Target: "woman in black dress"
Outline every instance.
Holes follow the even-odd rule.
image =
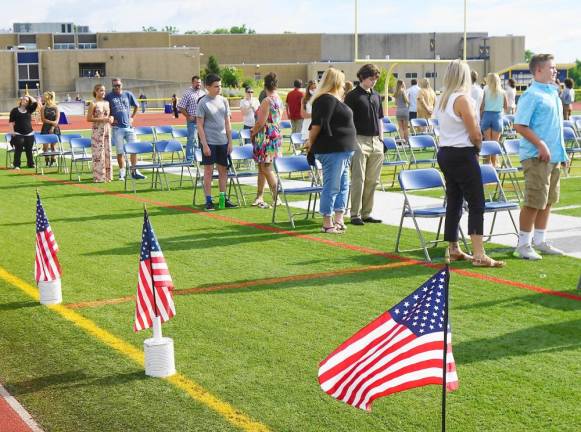
[[[27,165],[30,169],[35,167],[32,149],[34,144],[34,132],[32,126],[32,113],[36,111],[38,105],[36,100],[31,95],[25,95],[19,99],[19,103],[17,107],[13,108],[10,113],[9,122],[13,130],[13,135],[11,140],[11,144],[15,150],[14,155],[13,168],[19,171],[21,162],[21,155],[24,149],[27,157]]]
[[[44,100],[44,104],[41,110],[41,117],[42,123],[41,134],[55,134],[60,136],[60,129],[58,124],[60,112],[55,100],[55,93],[51,91],[48,91],[43,94]],[[52,166],[55,162],[55,156],[45,156],[45,162],[47,166]],[[48,150],[49,144],[44,144],[43,149],[44,153]],[[50,144],[50,150],[54,152],[55,150],[55,144]]]

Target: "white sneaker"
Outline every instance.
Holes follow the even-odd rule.
[[[564,252],[557,248],[552,245],[549,241],[546,241],[539,244],[533,244],[534,249],[535,249],[543,254],[550,255],[564,255]]]
[[[121,176],[120,174],[119,179],[119,181],[125,181],[125,176]]]
[[[542,258],[543,257],[536,252],[535,251],[529,243],[528,245],[524,245],[516,248],[512,255],[515,257],[530,260],[541,260]]]

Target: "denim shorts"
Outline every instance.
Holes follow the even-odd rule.
[[[502,112],[484,111],[481,119],[480,126],[482,131],[486,130],[491,129],[497,132],[501,132],[503,128],[502,116]]]
[[[125,142],[135,142],[136,138],[134,130],[131,126],[130,128],[112,127],[112,144],[116,149],[117,155],[122,155],[124,152],[124,146]]]

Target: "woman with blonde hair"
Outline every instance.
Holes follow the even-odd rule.
[[[91,146],[94,183],[111,182],[113,178],[113,173],[111,163],[111,125],[113,122],[113,118],[110,114],[110,109],[109,102],[104,99],[106,93],[105,86],[101,84],[97,84],[94,88],[93,93],[95,100],[90,103],[87,113],[87,121],[92,123]]]
[[[60,135],[60,130],[58,123],[60,115],[60,111],[56,103],[56,98],[55,93],[51,91],[48,91],[43,94],[44,104],[40,110],[41,120],[42,121],[41,134],[53,134]],[[55,155],[50,156],[45,156],[45,162],[46,166],[51,166],[56,162]],[[49,144],[43,144],[43,152],[45,152],[49,149]],[[50,144],[50,150],[54,153],[56,144]]]
[[[312,102],[312,118],[309,136],[310,150],[321,163],[323,172],[323,188],[320,199],[320,212],[323,217],[323,225],[321,231],[328,234],[339,234],[345,232],[344,214],[346,209],[349,189],[349,171],[350,161],[356,148],[356,131],[353,119],[353,112],[343,101],[345,76],[342,72],[334,68],[329,68],[323,75],[322,80]]]
[[[437,158],[439,166],[444,175],[446,183],[446,201],[447,199],[444,238],[449,244],[446,254],[450,261],[471,260],[475,267],[502,267],[506,264],[501,261],[496,261],[486,255],[483,245],[483,225],[485,200],[478,157],[478,153],[482,143],[482,135],[477,123],[470,92],[471,81],[469,65],[464,61],[454,60],[449,65],[444,77],[444,90],[435,109],[435,116],[439,122],[440,138]],[[468,201],[468,233],[471,239],[474,255],[473,257],[462,251],[459,246],[458,239],[459,224],[462,213],[464,200]]]
[[[481,114],[481,121],[480,125],[483,135],[484,141],[495,141],[499,142],[500,136],[503,128],[502,113],[508,109],[508,101],[505,91],[502,89],[499,75],[495,73],[489,73],[486,77],[486,85],[484,88],[484,97],[480,108]],[[490,163],[495,166],[497,162],[497,156],[495,155],[490,157]]]
[[[396,119],[398,123],[398,129],[402,137],[407,143],[409,134],[408,128],[409,116],[409,99],[407,95],[405,83],[401,80],[398,80],[397,82],[395,91],[393,96],[395,100],[396,106]]]
[[[436,100],[436,95],[434,91],[431,87],[429,81],[425,78],[419,80],[420,90],[418,94],[417,101],[417,117],[427,119],[431,118],[433,113]]]

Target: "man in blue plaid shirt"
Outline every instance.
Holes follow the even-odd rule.
[[[193,161],[194,157],[194,147],[198,146],[197,137],[196,114],[199,99],[200,99],[206,94],[201,85],[201,80],[199,76],[192,76],[192,87],[188,88],[180,99],[177,105],[178,110],[186,117],[186,123],[188,134],[186,146],[186,157],[188,161]]]

